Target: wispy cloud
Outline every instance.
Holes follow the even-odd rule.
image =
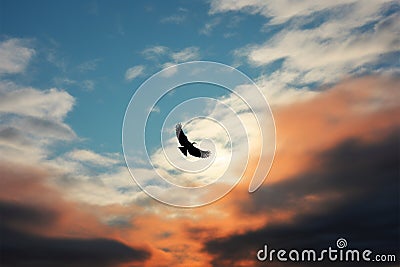
[[[68,63],[67,58],[59,53],[57,49],[53,48],[46,50],[46,60],[62,71],[65,72],[67,71]],[[54,43],[57,47],[58,45],[58,43],[54,41]]]
[[[271,19],[268,24],[281,24],[287,22],[292,19],[298,17],[303,17],[313,15],[316,13],[339,7],[343,7],[347,9],[354,9],[358,13],[367,13],[378,10],[383,5],[386,3],[392,3],[396,2],[392,0],[374,1],[367,3],[363,1],[353,0],[325,1],[321,2],[307,1],[281,1],[277,0],[267,1],[241,0],[233,2],[228,0],[213,0],[210,4],[210,14],[214,14],[232,11],[240,11],[252,14],[260,14]],[[359,14],[353,14],[355,19],[357,16]]]
[[[74,80],[69,78],[63,77],[55,77],[53,80],[56,85],[56,86],[60,87],[69,88],[72,86],[76,86],[76,87],[81,89],[84,91],[93,91],[95,87],[96,84],[94,80],[88,80],[90,79],[84,80]]]
[[[86,162],[97,165],[106,166],[110,166],[121,163],[120,160],[114,157],[102,155],[99,154],[89,150],[79,149],[75,149],[67,154],[67,157],[73,160],[77,161]]]
[[[81,87],[82,86],[84,90],[89,91],[90,91],[94,90],[95,84],[96,83],[92,80],[85,80],[81,83]]]
[[[161,18],[160,22],[163,23],[181,24],[182,23],[187,19],[187,9],[182,7],[179,7],[176,13],[169,16],[168,16]]]
[[[143,50],[142,53],[146,59],[151,60],[153,60],[162,55],[166,54],[169,50],[169,48],[164,46],[151,46],[153,47],[149,47]]]
[[[382,55],[399,52],[400,32],[397,26],[400,22],[400,14],[394,13],[388,17],[385,13],[394,1],[376,1],[370,2],[346,0],[331,2],[298,2],[287,5],[283,4],[279,1],[238,1],[231,5],[226,1],[212,1],[210,10],[211,14],[230,11],[236,11],[254,14],[261,14],[270,20],[265,28],[272,24],[286,24],[287,26],[270,37],[262,44],[251,44],[239,49],[235,50],[234,54],[239,58],[245,59],[253,67],[265,67],[279,61],[278,67],[271,68],[272,72],[263,75],[264,79],[281,88],[298,88],[308,89],[309,84],[327,84],[336,82],[350,74],[357,73],[368,73],[369,67],[381,64],[391,64],[395,70],[400,71],[395,61],[387,62]],[[321,20],[318,15],[324,14],[325,19]]]
[[[221,18],[217,17],[215,18],[214,18],[209,22],[206,23],[202,29],[200,29],[199,33],[205,35],[210,35],[215,27],[221,23]]]
[[[96,70],[97,67],[99,62],[102,60],[98,58],[96,59],[90,60],[83,62],[77,66],[77,69],[81,72],[87,72]]]
[[[187,47],[181,50],[174,50],[164,46],[160,46],[159,45],[155,46],[149,47],[142,51],[142,53],[146,59],[151,60],[159,61],[164,57],[168,58],[168,59],[173,61],[175,63],[179,63],[191,60],[195,60],[200,58],[200,50],[199,48],[195,46]]]
[[[145,67],[143,65],[139,65],[130,68],[126,70],[125,75],[125,79],[128,81],[130,81],[144,74]]]
[[[199,52],[199,48],[197,47],[191,46],[193,47],[188,47],[180,51],[174,52],[170,54],[170,56],[176,63],[199,59],[200,55]]]
[[[349,29],[351,24],[337,21],[326,22],[316,29],[302,30],[294,30],[280,33],[263,45],[246,48],[240,52],[245,54],[250,63],[257,66],[268,64],[280,59],[284,60],[283,68],[303,73],[302,79],[305,83],[320,81],[327,82],[338,79],[344,74],[348,73],[362,65],[374,63],[378,60],[380,55],[400,50],[397,44],[400,43],[399,35],[395,33],[400,33],[396,26],[400,21],[399,15],[393,15],[378,23],[373,30],[367,32],[355,33],[353,29]]]
[[[8,39],[0,42],[0,75],[5,74],[12,74],[24,72],[28,64],[36,52],[29,44],[29,41],[25,39],[11,38],[13,39]]]
[[[172,15],[165,17],[160,20],[161,23],[168,23],[179,24],[185,21],[186,19],[186,15],[182,14],[175,14],[173,15]]]

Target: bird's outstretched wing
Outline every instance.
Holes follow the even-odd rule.
[[[187,136],[183,132],[181,123],[178,123],[176,126],[176,135],[180,144],[181,145],[185,147],[189,147],[191,144],[188,140]]]
[[[188,148],[188,150],[189,154],[195,157],[204,158],[206,158],[210,156],[211,152],[209,151],[204,151],[197,148],[192,145],[192,146]]]

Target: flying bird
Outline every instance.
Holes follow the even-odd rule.
[[[190,143],[187,137],[183,132],[181,123],[176,124],[176,135],[181,146],[182,147],[178,147],[182,153],[186,156],[189,151],[189,154],[195,157],[202,158],[206,158],[210,156],[211,152],[209,151],[203,151],[193,145],[197,143],[195,142]]]

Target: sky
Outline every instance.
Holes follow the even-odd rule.
[[[255,254],[266,244],[274,249],[313,248],[319,250],[335,245],[338,238],[346,238],[349,248],[370,249],[376,254],[396,254],[397,262],[380,262],[379,266],[397,266],[400,259],[400,185],[399,181],[400,165],[400,2],[388,0],[366,1],[347,0],[327,1],[258,0],[160,1],[0,1],[0,262],[2,266],[266,266],[309,266],[310,262],[259,262]],[[210,159],[198,160],[180,155],[174,129],[176,122],[182,122],[185,133],[203,149],[211,149]],[[191,76],[224,81],[232,87],[200,82],[169,88],[169,84],[181,79],[190,81]],[[193,62],[218,62],[218,68],[209,67],[182,71]],[[257,175],[261,184],[257,191],[249,194],[249,186]],[[204,188],[199,195],[187,191],[185,187]],[[325,261],[323,265],[342,266],[347,263]],[[171,182],[181,188],[180,192],[169,191]],[[134,101],[141,93],[145,98]]]

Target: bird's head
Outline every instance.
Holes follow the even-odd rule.
[[[197,144],[196,142],[192,142],[192,145]]]

